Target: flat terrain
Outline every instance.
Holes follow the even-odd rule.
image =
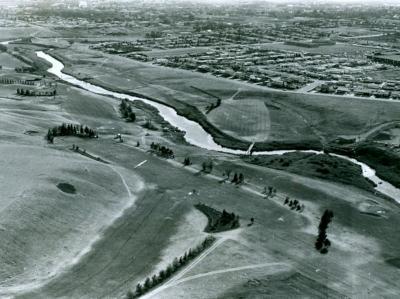
[[[290,173],[285,169],[249,164],[239,157],[196,148],[176,139],[173,133],[143,128],[145,119],[150,117],[159,129],[164,125],[153,111],[135,105],[138,121],[130,124],[119,116],[117,100],[92,94],[58,81],[56,97],[21,97],[15,94],[16,85],[1,85],[0,94],[0,170],[1,205],[0,214],[1,255],[0,262],[0,296],[22,298],[121,298],[138,283],[162,269],[175,258],[202,241],[207,219],[192,206],[200,201],[219,210],[226,210],[241,215],[241,229],[215,234],[217,241],[213,247],[144,298],[260,298],[293,296],[318,298],[369,297],[393,298],[398,295],[399,239],[395,238],[400,221],[398,205],[357,184],[317,177],[311,173]],[[293,142],[305,139],[323,143],[342,135],[358,135],[385,122],[397,119],[400,108],[398,104],[276,92],[226,80],[137,63],[127,59],[85,51],[75,45],[69,50],[57,50],[57,55],[64,55],[68,70],[82,78],[89,77],[103,84],[152,96],[173,106],[188,104],[196,108],[216,126],[238,138]],[[99,131],[99,139],[79,139],[75,137],[56,137],[54,144],[47,144],[43,138],[48,129],[63,122],[82,123]],[[321,255],[314,247],[319,219],[326,208],[334,211],[334,218],[327,232],[332,245],[327,255]],[[174,149],[175,160],[162,159],[150,153],[149,146],[153,140]],[[191,86],[205,89],[223,99],[221,106],[206,116],[205,108],[216,99],[194,90]],[[242,186],[233,185],[222,176],[226,170],[243,173],[246,181]],[[305,208],[301,214],[282,204],[287,196],[304,204]],[[74,144],[109,163],[103,163],[71,151]],[[211,174],[200,173],[201,163],[211,158],[215,164]],[[267,185],[278,189],[274,197],[265,198],[262,192]],[[241,124],[218,117],[225,113],[235,113]],[[190,167],[182,167],[182,160],[189,155],[193,163]],[[236,102],[249,116],[241,120]],[[114,138],[119,132],[125,141],[121,144]],[[299,158],[297,168],[308,166]],[[355,177],[360,178],[359,169],[353,168]],[[259,128],[252,119],[263,121]],[[255,218],[254,225],[248,226],[251,218]],[[72,185],[74,189],[58,187]]]

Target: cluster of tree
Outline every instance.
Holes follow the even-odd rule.
[[[208,220],[207,228],[206,226],[205,231],[210,232],[214,233],[234,229],[240,226],[239,218],[240,219],[239,215],[235,215],[235,213],[229,213],[224,209],[222,212],[211,207],[205,204],[200,203],[195,205],[198,210],[205,214]]]
[[[225,226],[229,223],[232,229],[239,227],[239,216],[234,213],[229,213],[224,209],[220,217],[217,222],[218,222],[217,225],[220,225]]]
[[[233,183],[237,185],[244,183],[244,175],[241,173],[237,174],[239,173],[234,173],[234,175],[231,181],[231,183]]]
[[[137,298],[163,282],[168,279],[175,273],[196,257],[200,255],[204,250],[208,248],[214,243],[216,239],[212,236],[207,236],[205,240],[194,248],[186,252],[181,256],[179,258],[175,258],[171,264],[169,264],[165,270],[161,270],[158,274],[153,275],[151,278],[147,277],[143,283],[139,283],[137,284],[135,292],[129,291],[126,297],[129,299]]]
[[[206,173],[211,173],[213,169],[213,161],[211,160],[207,160],[209,161],[204,161],[202,164],[202,171]]]
[[[268,188],[266,187],[264,187],[264,189],[262,193],[266,195],[267,199],[269,197],[274,197],[276,195],[277,191],[276,189],[271,186],[268,186]]]
[[[185,157],[183,163],[184,166],[188,166],[192,164],[192,162],[190,158],[189,157]]]
[[[288,197],[286,197],[284,203],[284,205],[288,205],[289,206],[291,210],[295,210],[299,212],[301,212],[303,211],[305,207],[304,204],[300,204],[300,202],[299,201],[295,199],[296,200],[290,200],[290,198]]]
[[[151,149],[158,155],[165,158],[169,158],[173,159],[174,158],[174,154],[172,150],[167,147],[160,145],[162,144],[152,142],[150,146]]]
[[[15,70],[17,73],[32,73],[36,71],[36,68],[34,67],[30,67],[24,66],[22,67],[16,67]]]
[[[147,119],[145,123],[143,125],[144,128],[151,130],[157,130],[157,127],[153,125],[153,124],[150,119]]]
[[[134,122],[136,119],[136,115],[132,110],[132,108],[130,104],[127,99],[122,99],[120,104],[119,106],[119,110],[122,116],[122,117],[131,122]]]
[[[53,143],[54,139],[54,137],[59,136],[74,136],[92,138],[97,137],[97,135],[96,131],[86,126],[73,124],[67,124],[63,123],[62,125],[54,127],[51,129],[49,129],[47,135],[46,133],[46,138],[49,143]]]
[[[57,92],[56,92],[55,88],[54,90],[32,90],[24,89],[20,88],[22,89],[17,89],[17,93],[18,95],[29,96],[55,96]]]
[[[7,78],[1,78],[0,80],[0,84],[17,84],[28,85],[33,86],[34,85],[34,81],[30,80],[19,80]]]
[[[329,239],[327,237],[326,231],[330,222],[332,221],[333,215],[334,217],[333,212],[329,210],[325,210],[325,211],[321,218],[320,223],[318,228],[319,232],[317,239],[315,243],[315,247],[320,253],[325,254],[328,252],[328,248],[330,247],[331,243]]]

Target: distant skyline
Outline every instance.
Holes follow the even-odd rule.
[[[318,4],[378,4],[382,5],[389,4],[393,5],[397,4],[400,5],[400,0],[341,0],[143,0],[146,2],[185,2],[218,3],[223,3],[225,2],[235,4],[241,3],[260,2],[280,3],[285,4],[295,3]],[[0,0],[0,6],[16,6],[24,3],[45,2],[42,0]],[[128,2],[135,1],[137,0],[96,0],[93,2]],[[48,2],[62,2],[75,1],[77,0],[51,0]]]

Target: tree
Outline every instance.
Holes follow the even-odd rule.
[[[289,203],[289,197],[286,197],[284,202],[284,206],[285,205]]]
[[[161,282],[163,280],[166,278],[166,274],[164,270],[160,270],[159,274],[159,278]]]
[[[173,268],[171,264],[169,264],[166,269],[166,276],[169,277],[173,274],[174,270],[173,272]]]
[[[172,264],[173,271],[174,273],[177,269],[178,270],[180,263],[179,265],[179,261],[178,258],[175,257]]]
[[[144,283],[144,289],[146,290],[150,289],[152,285],[151,286],[151,281],[149,277],[147,277]]]
[[[202,164],[202,171],[204,172],[211,173],[213,168],[213,164],[212,160],[207,160],[209,161],[204,161]]]
[[[126,297],[128,299],[134,299],[136,297],[134,293],[132,291],[128,291]]]
[[[318,228],[319,232],[317,239],[315,243],[315,248],[322,253],[327,253],[327,249],[331,244],[331,243],[327,237],[326,231],[328,227],[328,226],[331,221],[333,217],[333,212],[329,210],[325,210],[321,218],[320,223]]]
[[[52,132],[49,128],[47,135],[46,136],[47,141],[52,144],[53,142],[54,144],[54,137]]]
[[[192,164],[192,163],[189,157],[185,157],[183,164],[184,166],[188,166]]]
[[[158,283],[158,279],[157,275],[153,275],[151,281],[152,286],[154,286]]]
[[[133,122],[135,122],[136,118],[136,114],[135,113],[131,111],[132,112],[129,112],[127,119],[128,117],[128,121]]]
[[[141,284],[139,282],[136,287],[136,292],[139,296],[140,295],[143,293],[143,288]]]
[[[237,183],[238,181],[238,177],[237,173],[235,173],[231,182],[233,183]]]

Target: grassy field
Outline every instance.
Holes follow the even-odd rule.
[[[224,100],[221,106],[211,111],[207,117],[210,122],[214,124],[218,128],[224,132],[239,139],[255,142],[260,142],[265,141],[268,139],[270,131],[270,120],[269,109],[260,101],[251,101],[250,99],[244,101]]]
[[[19,60],[18,60],[8,53],[2,52],[0,52],[0,65],[1,65],[3,69],[13,69],[16,67],[26,66],[27,65]]]
[[[290,153],[280,156],[263,156],[245,157],[243,158],[246,162],[275,169],[278,169],[307,176],[316,177],[331,181],[339,182],[359,187],[368,190],[373,191],[373,183],[364,178],[361,174],[361,167],[350,162],[336,157],[332,157],[327,155],[318,154],[296,153]]]
[[[2,244],[1,248],[0,295],[4,296],[38,287],[79,260],[81,255],[85,253],[99,237],[104,229],[120,216],[121,212],[134,204],[136,194],[142,187],[142,180],[133,173],[129,173],[129,179],[123,180],[118,167],[113,168],[101,163],[97,163],[69,151],[61,139],[57,140],[53,148],[48,146],[43,137],[48,127],[62,122],[75,121],[70,114],[61,109],[60,101],[68,101],[61,95],[57,100],[46,98],[29,98],[11,99],[1,98],[0,104],[1,108],[0,133],[2,142],[0,164],[2,169],[1,174],[2,205],[0,221]],[[58,188],[59,184],[70,184],[76,191],[72,194]],[[129,184],[129,194],[126,188]]]

